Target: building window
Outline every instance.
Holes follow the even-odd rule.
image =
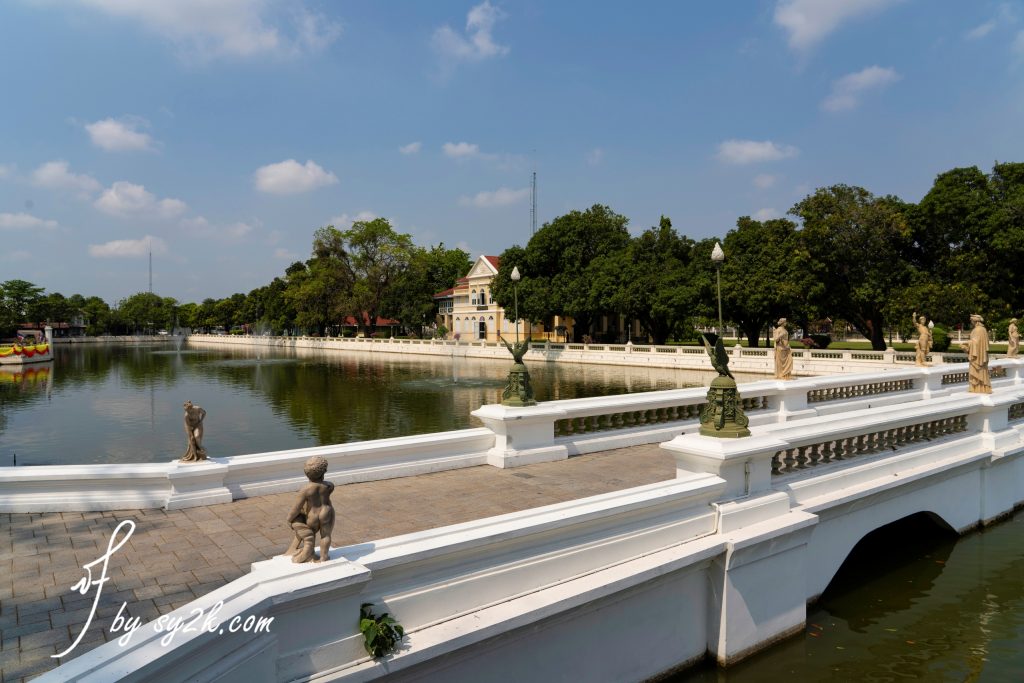
[[[471,305],[476,305],[477,303],[477,293],[475,289],[471,291]]]

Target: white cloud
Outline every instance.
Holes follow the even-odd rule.
[[[88,251],[91,256],[98,258],[127,258],[147,256],[151,249],[153,254],[162,254],[167,252],[167,245],[161,238],[147,235],[140,239],[114,240],[101,244],[89,245]]]
[[[240,221],[224,225],[213,225],[202,215],[197,217],[182,219],[179,224],[181,228],[196,235],[205,237],[225,239],[231,241],[243,238],[250,234],[255,229],[252,224]]]
[[[978,40],[987,36],[994,30],[1002,25],[1009,25],[1017,23],[1018,19],[1018,13],[1014,5],[1008,2],[1004,2],[999,5],[994,18],[975,27],[966,33],[964,37],[968,40]]]
[[[508,53],[509,48],[495,43],[492,34],[495,23],[506,16],[503,11],[486,1],[472,8],[467,15],[466,28],[466,36],[462,35],[447,25],[438,28],[433,35],[432,42],[435,49],[445,58],[457,61],[479,61]]]
[[[842,23],[894,5],[901,0],[778,0],[774,13],[774,22],[789,33],[788,43],[790,47],[797,50],[805,50],[815,45],[837,29]]]
[[[719,145],[717,157],[723,162],[741,165],[779,160],[794,157],[800,153],[795,146],[779,144],[771,141],[759,141],[731,139],[723,142]]]
[[[990,20],[972,29],[965,35],[966,39],[973,40],[982,38],[988,35],[996,26],[996,21]]]
[[[86,195],[100,190],[102,186],[95,178],[85,174],[75,174],[70,171],[68,162],[61,160],[57,160],[44,163],[35,170],[32,175],[32,183],[37,186],[54,189],[70,189]]]
[[[284,248],[279,248],[274,251],[273,256],[278,259],[290,261],[294,262],[299,259],[299,255]]]
[[[261,55],[290,56],[322,50],[341,34],[341,25],[299,5],[263,0],[175,0],[170,2],[126,0],[77,0],[81,4],[113,17],[138,24],[174,44],[182,58],[189,60],[207,60],[219,57],[247,58]]]
[[[188,206],[181,200],[169,198],[158,199],[143,186],[124,181],[116,181],[110,188],[106,189],[93,204],[99,210],[110,215],[129,217],[175,218],[184,212]]]
[[[465,159],[476,158],[482,156],[478,145],[465,142],[453,143],[447,142],[442,145],[442,152],[450,158],[457,159]]]
[[[606,152],[601,148],[593,148],[588,154],[586,158],[586,163],[591,166],[596,166],[602,163]]]
[[[257,169],[254,175],[256,187],[262,192],[282,195],[308,192],[322,187],[338,183],[337,177],[332,173],[327,171],[310,159],[304,165],[291,158],[282,162],[267,165]]]
[[[59,224],[53,220],[44,220],[26,213],[0,213],[0,229],[8,229],[12,230],[25,229],[55,229]]]
[[[849,110],[859,105],[859,96],[866,91],[880,89],[898,81],[901,77],[894,69],[875,65],[842,77],[833,82],[833,91],[821,104],[822,109],[833,112]]]
[[[458,203],[462,206],[472,206],[480,208],[489,208],[506,206],[521,202],[527,199],[530,194],[530,188],[513,189],[503,187],[493,191],[483,191],[478,193],[472,197],[461,197]]]
[[[333,217],[328,221],[328,225],[332,225],[337,228],[349,228],[355,222],[363,222],[372,221],[380,216],[370,211],[362,211],[352,216],[346,213]]]
[[[107,151],[127,151],[150,150],[154,149],[154,142],[150,135],[137,129],[148,126],[148,122],[143,119],[135,117],[130,117],[122,120],[107,118],[84,126],[94,145]]]
[[[416,141],[400,147],[399,148],[400,153],[404,155],[412,155],[417,154],[421,151],[422,143],[418,141]]]
[[[753,214],[752,218],[759,221],[764,221],[779,218],[781,215],[775,208],[761,208]]]
[[[752,180],[755,186],[760,189],[766,189],[772,187],[775,183],[777,179],[776,176],[769,174],[759,174]]]

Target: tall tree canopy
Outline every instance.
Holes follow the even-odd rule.
[[[759,334],[780,317],[795,317],[806,308],[807,295],[823,293],[816,289],[817,281],[809,272],[807,254],[799,239],[795,223],[786,219],[759,221],[745,216],[738,219],[737,226],[726,235],[723,244],[726,257],[721,267],[723,308],[726,317],[741,328],[751,347],[758,346]]]
[[[602,314],[614,312],[607,308],[607,298],[593,288],[593,281],[600,265],[595,266],[595,260],[625,249],[631,240],[627,228],[628,219],[614,212],[607,206],[595,205],[585,211],[574,211],[554,219],[538,230],[522,253],[508,249],[503,255],[501,265],[502,276],[496,279],[493,289],[495,300],[506,309],[512,309],[514,292],[507,275],[518,265],[523,278],[519,288],[519,305],[521,317],[535,321],[543,321],[555,316],[570,316],[575,320],[574,333],[577,341],[590,332],[594,320]]]
[[[911,235],[905,219],[905,205],[895,197],[876,197],[863,188],[843,185],[820,189],[794,206],[789,213],[802,218],[804,225],[800,235],[808,256],[808,268],[820,285],[815,298],[821,309],[846,320],[868,339],[876,350],[885,350],[885,310],[892,294],[907,284],[911,275],[907,259]]]

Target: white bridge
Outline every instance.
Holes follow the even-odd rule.
[[[333,550],[330,563],[293,566],[287,557],[254,564],[251,573],[174,612],[182,617],[223,600],[220,617],[275,617],[269,634],[181,634],[166,648],[151,623],[138,631],[128,646],[108,643],[54,670],[39,680],[362,681],[381,677],[397,681],[645,680],[711,655],[724,665],[803,629],[807,602],[821,594],[853,547],[869,532],[921,511],[962,532],[1010,513],[1024,498],[1024,360],[994,361],[993,395],[966,393],[966,367],[957,365],[741,385],[753,435],[742,439],[714,439],[696,434],[696,414],[705,390],[684,390],[554,402],[520,410],[488,405],[476,411],[486,428],[396,440],[224,459],[171,478],[169,498],[158,484],[133,499],[168,506],[296,488],[301,460],[314,452],[327,455],[335,482],[391,474],[469,463],[512,466],[638,443],[662,442],[678,463],[675,480]],[[24,509],[86,494],[108,507],[116,503],[115,486],[98,471],[68,484],[63,493],[25,492],[33,483],[10,470],[0,473],[0,501]],[[399,653],[377,661],[366,656],[358,626],[359,606],[367,601],[395,615],[408,634]],[[121,469],[119,481],[129,489],[135,474]]]

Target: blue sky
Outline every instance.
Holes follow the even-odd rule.
[[[421,245],[461,246],[475,256],[529,241],[529,174],[538,173],[538,224],[568,211],[602,202],[628,217],[636,234],[668,214],[679,231],[696,238],[723,235],[741,215],[779,216],[815,187],[844,181],[917,202],[938,173],[952,167],[1024,160],[1024,2],[932,0],[758,0],[722,3],[626,3],[524,0],[483,2],[289,2],[270,0],[11,0],[0,7],[0,240],[0,280],[22,278],[63,293],[98,294],[111,302],[147,288],[147,244],[154,252],[154,291],[186,301],[246,291],[266,283],[294,260],[308,257],[313,230],[330,222],[344,228],[355,218],[384,215]]]

